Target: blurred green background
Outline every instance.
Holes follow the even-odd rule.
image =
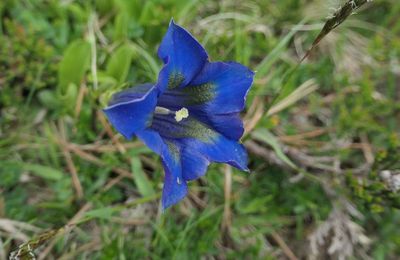
[[[1,0],[0,5],[0,259],[6,259],[9,253],[31,239],[30,248],[41,247],[25,257],[35,254],[40,259],[338,259],[397,259],[400,254],[400,150],[400,2],[396,0],[376,0],[366,5],[325,38],[306,61],[293,71],[327,19],[344,1],[306,0],[252,1],[170,0],[80,0]],[[172,17],[191,32],[206,48],[212,60],[235,60],[258,72],[243,114],[247,131],[242,140],[249,150],[251,175],[214,163],[203,179],[190,183],[190,196],[163,214],[159,205],[163,176],[160,159],[137,140],[127,141],[114,131],[101,113],[112,93],[131,85],[155,81],[161,64],[155,53]],[[68,225],[55,239],[42,233]],[[271,103],[278,92],[279,98]]]

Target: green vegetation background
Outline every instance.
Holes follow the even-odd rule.
[[[55,239],[31,241],[30,248],[41,247],[30,254],[46,259],[207,259],[339,259],[396,259],[400,254],[400,201],[398,193],[400,174],[400,24],[400,2],[396,0],[377,0],[368,4],[326,37],[305,62],[290,74],[311,44],[328,17],[343,1],[308,0],[254,1],[167,0],[100,0],[96,1],[52,0],[2,0],[0,4],[0,260],[22,244],[46,231],[69,225]],[[159,158],[136,140],[126,141],[110,127],[100,111],[114,92],[131,85],[155,81],[161,64],[156,55],[157,48],[171,18],[194,34],[206,48],[212,60],[236,60],[257,71],[254,85],[247,101],[247,110],[243,114],[248,132],[242,140],[249,149],[251,174],[213,163],[205,177],[190,184],[190,196],[163,214],[158,206],[164,176]],[[272,99],[278,92],[282,93],[268,112]]]

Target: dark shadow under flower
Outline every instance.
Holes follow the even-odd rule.
[[[243,145],[238,142],[243,133],[243,125],[239,113],[244,109],[246,96],[253,82],[254,73],[241,64],[233,62],[209,62],[207,52],[193,36],[183,28],[175,24],[172,20],[158,50],[158,55],[164,64],[156,84],[144,84],[119,92],[113,96],[108,107],[104,111],[112,125],[126,138],[130,139],[135,135],[145,143],[148,147],[161,156],[165,173],[162,201],[163,210],[184,198],[187,193],[187,181],[194,180],[204,175],[210,162],[227,163],[241,170],[247,171],[247,153]]]

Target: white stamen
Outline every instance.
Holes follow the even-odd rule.
[[[171,114],[174,112],[166,108],[162,107],[156,106],[155,111],[156,114],[166,115]]]
[[[156,114],[163,115],[168,115],[175,114],[175,119],[178,123],[179,122],[188,117],[189,117],[189,110],[184,107],[179,110],[175,112],[163,107],[156,106],[154,113]]]
[[[181,181],[179,177],[177,177],[177,184],[181,184]]]
[[[188,117],[189,116],[189,112],[184,106],[183,108],[176,112],[175,113],[175,119],[178,123],[179,122]]]

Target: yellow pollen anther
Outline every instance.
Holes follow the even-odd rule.
[[[189,115],[189,111],[185,108],[183,106],[183,108],[176,112],[175,113],[175,119],[178,123],[179,122],[188,117]]]

